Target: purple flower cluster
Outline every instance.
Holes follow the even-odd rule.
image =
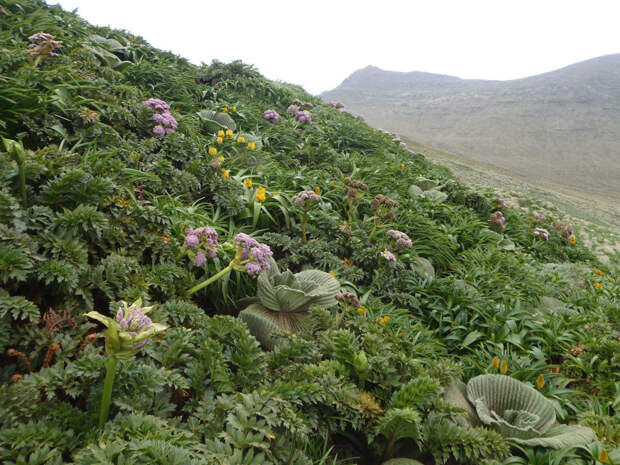
[[[244,265],[246,270],[251,277],[255,277],[262,271],[270,269],[269,261],[273,254],[269,247],[265,244],[260,243],[245,233],[238,233],[234,240],[234,244],[242,250],[241,260],[251,260]]]
[[[390,261],[395,262],[396,260],[396,256],[391,252],[387,250],[384,251],[379,254],[384,257],[387,261]]]
[[[142,310],[137,306],[131,306],[126,314],[124,314],[123,309],[119,308],[116,315],[116,320],[120,325],[122,330],[126,331],[133,337],[137,336],[139,330],[152,324],[152,320],[142,312]],[[136,350],[144,346],[149,338],[141,340],[135,347],[131,348]]]
[[[29,53],[33,58],[42,57],[48,57],[59,56],[53,50],[57,49],[62,47],[61,41],[54,40],[56,37],[48,33],[40,32],[30,36],[28,39],[32,42],[28,45]]]
[[[495,202],[497,208],[505,208],[508,206],[506,200],[502,198],[498,198]]]
[[[488,224],[496,226],[499,230],[499,231],[503,231],[505,228],[505,217],[504,217],[502,212],[498,210],[492,214],[490,216],[487,222]]]
[[[408,236],[408,235],[400,231],[396,230],[387,230],[387,236],[395,241],[396,246],[398,249],[407,248],[412,248],[412,240]]]
[[[218,245],[218,235],[215,229],[211,227],[201,227],[196,229],[186,228],[185,246],[189,249],[193,249],[198,248],[201,243],[202,242],[207,254],[213,259],[216,257],[216,249]],[[207,261],[205,253],[202,251],[197,251],[194,257],[194,264],[199,267],[204,265]]]
[[[335,298],[340,301],[353,306],[357,308],[361,306],[360,300],[359,299],[355,293],[351,292],[342,292],[337,294],[336,293]]]
[[[572,225],[566,225],[562,222],[558,220],[557,220],[552,223],[552,227],[561,235],[567,238],[568,238],[573,235],[574,231]]]
[[[341,113],[345,111],[344,109],[344,105],[342,102],[336,101],[332,101],[327,104],[337,109]]]
[[[296,206],[307,210],[315,204],[321,201],[321,197],[312,190],[304,190],[295,195],[292,199],[292,203]]]
[[[264,118],[269,121],[277,122],[279,120],[280,116],[276,111],[272,109],[269,109],[264,112]]]
[[[309,112],[304,110],[305,111],[298,111],[295,115],[295,119],[301,123],[304,123],[309,125],[312,124],[312,120],[311,116]]]
[[[546,229],[536,227],[533,233],[536,236],[540,236],[544,238],[546,240],[548,240],[550,234]]]
[[[175,132],[178,126],[178,121],[170,114],[170,106],[164,101],[159,99],[151,98],[143,102],[143,104],[149,106],[154,112],[152,120],[159,124],[153,127],[153,133],[157,135],[162,136]]]
[[[546,219],[546,216],[541,214],[535,214],[534,217],[536,220],[542,220]]]
[[[300,108],[298,105],[292,104],[287,108],[287,112],[289,113],[293,113],[295,116],[300,109]]]

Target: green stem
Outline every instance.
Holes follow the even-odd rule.
[[[370,241],[372,240],[376,231],[377,227],[377,222],[375,218],[373,228],[370,233],[368,239]]]
[[[100,416],[99,423],[99,427],[102,428],[107,420],[108,415],[111,401],[112,390],[114,381],[115,373],[116,368],[118,361],[114,356],[110,356],[106,364],[106,375],[104,385],[104,389],[102,398]]]
[[[206,280],[198,284],[187,291],[189,296],[190,295],[202,289],[231,271],[232,272],[234,259],[229,265],[217,273]]]
[[[301,220],[302,238],[302,243],[305,244],[307,243],[306,230],[307,213],[305,210]]]

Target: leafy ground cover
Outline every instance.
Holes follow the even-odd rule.
[[[34,0],[4,1],[0,13],[0,218],[0,458],[3,463],[28,464],[220,463],[225,464],[294,463],[446,463],[620,463],[620,320],[617,275],[583,246],[568,224],[508,207],[503,200],[453,181],[449,171],[414,154],[335,105],[327,105],[295,86],[266,80],[251,67],[238,62],[195,66],[126,32],[92,27],[76,16]],[[496,375],[512,381],[484,385],[481,375]]]

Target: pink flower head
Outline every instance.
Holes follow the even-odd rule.
[[[175,132],[178,127],[178,121],[170,114],[170,106],[165,101],[158,99],[152,98],[142,102],[142,103],[152,109],[154,112],[151,119],[158,124],[153,129],[153,133],[162,136]]]
[[[534,232],[532,233],[536,236],[539,236],[545,238],[543,239],[548,240],[550,234],[546,229],[542,228],[535,228]]]
[[[396,230],[388,230],[386,234],[390,238],[394,240],[396,247],[400,249],[405,248],[412,248],[412,242],[408,235],[400,231]]]
[[[498,231],[503,231],[505,228],[505,217],[504,217],[502,212],[498,210],[492,214],[490,216],[487,222],[488,223],[495,226],[500,230]]]
[[[387,260],[385,261],[390,261],[395,262],[396,260],[396,256],[391,252],[387,250],[384,251],[379,254],[384,257]]]
[[[204,266],[205,265],[207,260],[205,255],[204,253],[199,251],[200,252],[197,252],[195,256],[194,261],[195,266],[200,267]]]
[[[269,109],[264,112],[264,118],[267,120],[276,122],[279,120],[280,116],[276,111],[272,109]]]
[[[308,124],[308,125],[312,124],[312,120],[311,116],[309,112],[304,110],[305,111],[298,111],[295,115],[296,120],[300,122],[301,123]]]
[[[546,216],[541,214],[535,214],[534,217],[536,220],[542,220],[546,219]]]
[[[300,208],[307,210],[317,203],[321,201],[321,197],[312,190],[304,190],[295,195],[291,200],[294,205]]]
[[[337,293],[335,296],[336,299],[347,304],[351,305],[355,307],[360,307],[361,305],[360,301],[356,294],[352,292],[340,292],[342,293]]]

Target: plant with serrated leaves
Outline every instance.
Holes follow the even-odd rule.
[[[20,250],[6,246],[0,245],[0,282],[4,284],[13,279],[19,282],[25,280],[28,276],[33,266],[32,262],[24,252]]]
[[[262,272],[257,279],[257,302],[252,304],[242,311],[239,316],[248,326],[253,335],[266,347],[273,348],[274,344],[270,337],[272,331],[283,331],[291,333],[298,331],[307,315],[307,312],[311,305],[328,308],[337,304],[335,297],[340,287],[339,282],[328,273],[318,270],[307,270],[294,274],[288,270],[281,272],[275,261],[271,260],[269,269]]]
[[[558,449],[587,444],[596,440],[594,432],[589,428],[576,425],[559,425],[556,421],[555,411],[553,403],[543,395],[528,385],[508,376],[498,375],[480,375],[470,380],[467,385],[467,397],[474,406],[481,421],[500,433],[503,437],[523,445],[547,447]]]

